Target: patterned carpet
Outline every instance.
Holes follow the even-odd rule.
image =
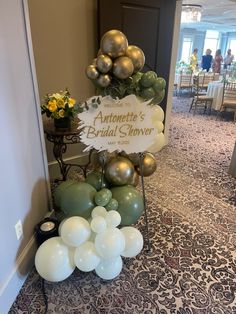
[[[94,314],[107,313],[118,314],[122,313],[199,314],[211,314],[236,313],[236,208],[233,201],[234,191],[233,179],[227,173],[236,137],[236,126],[230,114],[224,118],[217,118],[215,114],[210,115],[203,115],[200,109],[195,115],[188,113],[190,98],[175,98],[171,123],[169,144],[156,156],[158,168],[154,175],[145,179],[147,197],[151,247],[150,253],[145,250],[134,259],[124,259],[123,270],[119,277],[112,281],[105,281],[99,278],[93,273],[83,273],[76,271],[66,281],[59,283],[45,283],[45,289],[48,300],[48,313],[62,314],[67,313],[87,313]],[[29,276],[11,309],[9,314],[34,313],[45,313],[45,306],[42,291],[41,280],[34,269]],[[138,228],[144,233],[144,223],[142,219],[138,222]]]

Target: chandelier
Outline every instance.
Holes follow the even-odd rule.
[[[185,5],[186,4],[182,5],[181,22],[182,23],[193,23],[200,22],[201,20],[202,6],[200,5],[195,5],[187,4]]]

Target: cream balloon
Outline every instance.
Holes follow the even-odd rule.
[[[73,216],[73,217],[68,218],[63,224],[61,228],[61,235],[62,239],[67,245],[76,247],[80,245],[89,239],[91,231],[88,221],[81,217],[77,216]]]
[[[94,207],[93,211],[92,209],[91,217],[94,218],[98,216],[100,216],[104,218],[106,217],[107,211],[105,207],[101,206],[97,206],[95,207]]]
[[[154,153],[158,152],[165,146],[166,142],[165,137],[163,132],[162,132],[158,134],[157,135],[154,143],[148,147],[148,151],[152,153]]]
[[[111,82],[111,79],[109,75],[107,74],[100,74],[98,78],[97,77],[96,82],[98,86],[103,88],[109,86]]]
[[[109,280],[113,279],[119,275],[122,269],[123,264],[122,260],[120,256],[109,259],[102,259],[98,266],[95,269],[96,274],[101,278],[105,280]]]
[[[93,232],[97,233],[101,233],[105,231],[107,227],[107,224],[106,219],[101,216],[97,216],[93,218],[90,225]]]
[[[107,259],[119,256],[124,249],[125,247],[125,240],[124,236],[118,228],[115,228],[109,227],[102,233],[100,233],[96,236],[95,241],[95,247],[98,252],[103,258]]]
[[[79,270],[86,272],[88,272],[94,270],[99,264],[101,260],[101,259],[95,248],[95,244],[89,241],[87,241],[81,245],[77,248],[75,249],[74,260],[75,264]]]
[[[116,59],[115,60],[113,66],[113,75],[120,79],[126,79],[132,75],[134,70],[134,67],[131,59],[125,56],[123,56]]]
[[[46,280],[53,282],[56,282],[64,280],[70,276],[75,269],[74,258],[74,249],[67,246],[60,237],[54,237],[45,241],[38,249],[35,256],[35,265],[36,269],[40,276]]]
[[[164,112],[162,108],[158,105],[155,105],[155,112],[153,113],[152,120],[153,122],[157,121],[161,121],[161,123],[164,119]]]
[[[118,212],[114,210],[110,210],[107,214],[105,218],[106,222],[108,227],[114,227],[114,228],[118,226],[121,222],[121,216]]]
[[[86,70],[86,74],[89,79],[94,80],[98,78],[99,77],[99,73],[94,65],[89,65]]]
[[[163,122],[159,121],[155,121],[151,123],[153,124],[152,125],[156,128],[157,128],[158,133],[160,133],[164,130],[164,126]]]
[[[130,257],[128,258],[134,257],[140,253],[143,247],[143,237],[139,230],[133,227],[122,227],[124,228],[120,229],[123,234],[125,238],[125,248],[121,255],[125,257]]]
[[[121,32],[117,30],[111,30],[107,32],[103,35],[103,36],[100,43],[101,51],[103,54],[107,54],[108,55],[112,58],[116,58],[125,54],[125,52],[128,46],[128,42],[126,36]]]
[[[102,73],[106,73],[110,71],[112,67],[113,63],[110,57],[106,55],[102,55],[104,54],[97,56],[97,69]]]
[[[131,59],[134,66],[134,72],[136,72],[140,71],[143,67],[145,63],[145,56],[142,50],[138,47],[133,45],[129,45],[126,51],[125,55]]]

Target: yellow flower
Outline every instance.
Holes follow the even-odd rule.
[[[75,104],[76,100],[75,102],[75,99],[71,98],[69,98],[69,105],[68,103],[69,108],[72,108]]]
[[[57,109],[57,105],[56,100],[52,100],[48,102],[48,110],[52,112],[56,111]]]
[[[61,98],[57,100],[57,104],[58,108],[65,108],[65,103],[63,99]]]
[[[60,109],[62,110],[59,110],[59,116],[60,118],[64,118],[65,114],[65,113],[64,109]]]

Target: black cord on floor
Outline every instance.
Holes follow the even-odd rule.
[[[43,284],[41,284],[43,297],[44,298],[45,308],[45,314],[47,314],[48,308],[48,300],[45,290],[45,281],[42,277],[41,283]]]

